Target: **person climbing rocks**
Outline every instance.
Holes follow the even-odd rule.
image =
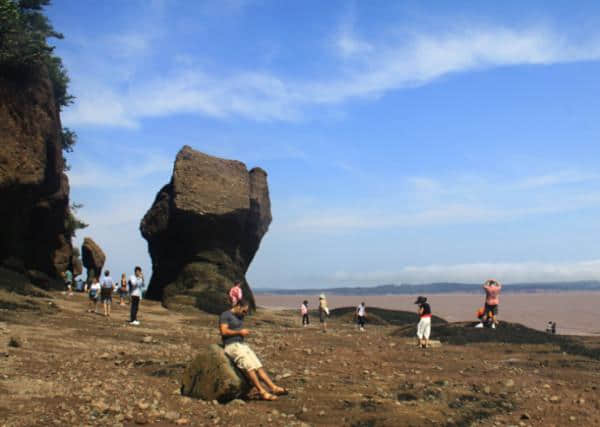
[[[240,281],[236,281],[233,286],[230,290],[228,296],[229,294],[229,299],[232,307],[236,306],[239,301],[243,298],[243,292],[242,290]]]
[[[319,297],[319,320],[322,328],[322,332],[326,333],[327,327],[327,318],[330,314],[325,295],[322,292]]]
[[[308,301],[304,300],[302,304],[300,309],[302,317],[302,323],[303,327],[305,327],[309,326],[310,321],[309,323],[308,305]]]
[[[359,328],[360,331],[364,331],[364,327],[366,318],[366,307],[364,302],[361,302],[357,307],[356,312],[357,324]]]
[[[286,389],[275,384],[264,369],[262,364],[252,349],[244,342],[244,338],[252,332],[248,329],[243,328],[243,320],[249,309],[249,302],[242,298],[238,300],[235,306],[221,314],[219,318],[219,330],[221,335],[225,353],[233,362],[236,366],[244,372],[254,387],[258,392],[262,400],[272,401],[278,399],[278,396],[289,393]],[[265,388],[262,383],[266,385],[270,391]]]
[[[104,309],[104,313],[105,317],[110,317],[111,311],[112,299],[112,295],[114,288],[114,283],[112,278],[111,278],[109,270],[106,270],[100,282],[101,288],[101,301],[103,305]]]
[[[417,346],[423,348],[427,348],[429,345],[429,339],[431,331],[431,310],[430,306],[427,302],[427,298],[423,296],[419,296],[414,303],[419,305],[418,312],[419,318],[419,322],[417,326],[417,334],[418,342]]]
[[[130,325],[139,325],[140,323],[137,319],[137,315],[142,295],[142,289],[144,285],[144,278],[141,267],[136,266],[134,270],[134,274],[130,276],[129,283],[129,290],[131,302],[130,315]]]
[[[484,282],[483,287],[486,294],[485,305],[485,312],[487,317],[491,319],[491,328],[496,328],[499,323],[497,319],[498,314],[499,296],[502,286],[497,280],[489,279]]]

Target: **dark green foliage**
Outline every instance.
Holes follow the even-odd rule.
[[[67,217],[65,221],[65,231],[67,235],[72,238],[76,235],[77,230],[86,228],[88,225],[75,216],[76,211],[84,205],[78,204],[71,204]]]
[[[63,35],[55,31],[48,19],[43,12],[43,7],[50,4],[50,0],[0,0],[0,72],[10,77],[27,75],[44,66],[47,68],[50,79],[52,83],[57,104],[59,108],[69,105],[74,98],[67,92],[69,78],[61,59],[52,54],[55,49],[46,42],[50,38],[62,39]]]

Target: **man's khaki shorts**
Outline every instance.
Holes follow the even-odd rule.
[[[232,343],[224,346],[224,352],[231,358],[238,368],[248,371],[251,370],[256,370],[262,367],[262,365],[260,361],[254,352],[247,344],[243,343]]]

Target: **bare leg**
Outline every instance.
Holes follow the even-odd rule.
[[[273,383],[273,382],[264,369],[262,367],[257,370],[258,377],[270,388],[272,392],[276,393],[282,393],[286,390],[285,389]]]
[[[256,370],[247,370],[246,373],[249,379],[252,384],[258,391],[262,398],[266,400],[275,400],[278,398],[272,395],[263,387],[258,378]],[[259,372],[263,369],[261,368]]]

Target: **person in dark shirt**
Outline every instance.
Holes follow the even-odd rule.
[[[418,325],[417,329],[418,345],[423,348],[427,348],[429,344],[429,340],[431,329],[431,310],[430,306],[427,302],[427,297],[419,296],[415,302],[415,304],[419,304],[418,314],[420,319]]]
[[[248,313],[249,305],[247,301],[243,298],[238,301],[234,307],[229,310],[222,313],[219,319],[219,328],[225,352],[230,359],[234,362],[236,366],[246,374],[252,384],[257,390],[262,400],[277,400],[277,396],[287,394],[287,390],[273,383],[273,382],[264,369],[260,361],[252,349],[244,342],[244,338],[250,334],[250,330],[243,328],[243,318]],[[261,380],[270,389],[269,393],[261,383]]]

